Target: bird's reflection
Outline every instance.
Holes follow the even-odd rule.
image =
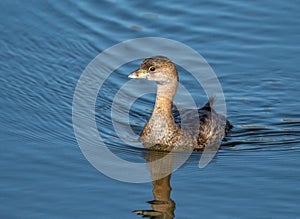
[[[176,159],[176,155],[171,153],[154,151],[147,151],[145,154],[145,158],[148,163],[148,167],[151,174],[153,188],[152,192],[155,200],[147,202],[151,205],[152,210],[135,210],[134,212],[139,215],[149,218],[154,219],[161,219],[159,218],[167,219],[171,219],[175,217],[174,213],[175,207],[175,202],[170,198],[171,190],[170,182],[171,174],[174,162]]]

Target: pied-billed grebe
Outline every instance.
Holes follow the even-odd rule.
[[[151,117],[144,127],[139,140],[144,143],[144,146],[155,150],[168,151],[174,150],[178,151],[183,150],[202,150],[208,145],[219,144],[225,135],[232,126],[230,124],[223,115],[217,114],[215,110],[212,107],[212,99],[210,99],[206,105],[200,109],[196,111],[197,120],[193,117],[196,113],[185,113],[187,118],[185,121],[189,120],[190,124],[188,128],[184,128],[175,122],[172,110],[173,97],[175,94],[178,84],[178,74],[175,66],[169,58],[161,56],[156,56],[143,60],[139,69],[131,73],[128,77],[131,78],[142,78],[157,82],[157,92],[155,106]],[[195,121],[200,121],[195,127]]]

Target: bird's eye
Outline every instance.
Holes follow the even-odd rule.
[[[155,71],[155,67],[153,66],[152,66],[148,69],[151,71]]]

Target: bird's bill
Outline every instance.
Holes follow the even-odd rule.
[[[129,78],[148,78],[149,74],[147,71],[148,70],[139,69],[135,71],[128,75]]]

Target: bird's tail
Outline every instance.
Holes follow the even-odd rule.
[[[213,96],[214,97],[209,97],[209,99],[207,103],[205,104],[203,108],[212,108],[213,105],[215,101],[215,97]]]

